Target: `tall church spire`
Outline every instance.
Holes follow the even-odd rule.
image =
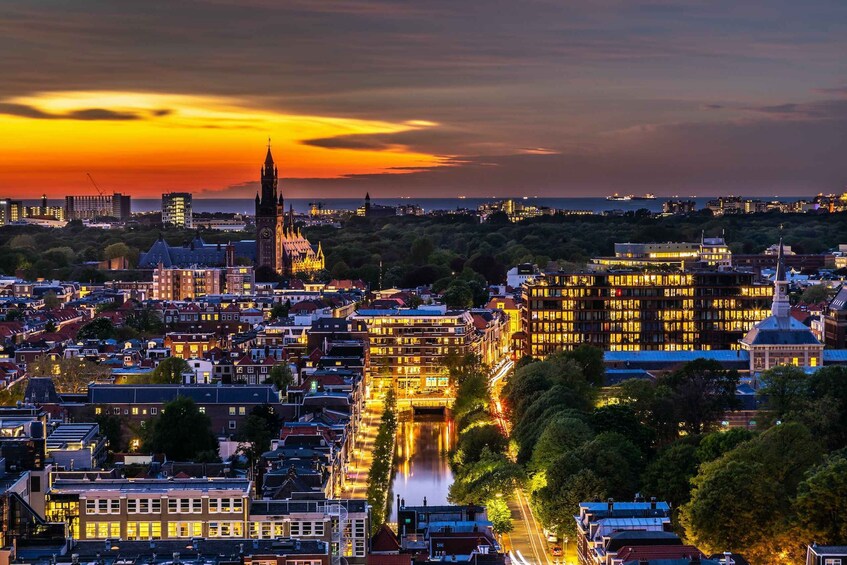
[[[776,271],[774,279],[774,293],[772,305],[772,315],[778,318],[787,318],[790,313],[790,305],[788,293],[788,285],[785,262],[783,242],[782,238],[780,237],[777,260]]]
[[[271,151],[271,141],[269,137],[268,140],[267,151],[266,158],[264,163],[267,167],[267,165],[274,165],[273,157]]]

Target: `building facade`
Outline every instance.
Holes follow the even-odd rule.
[[[169,301],[182,300],[194,300],[208,295],[221,294],[221,282],[223,275],[223,270],[219,268],[188,268],[166,267],[160,263],[153,273],[153,286],[152,299]]]
[[[65,196],[66,219],[70,220],[81,219],[92,219],[100,217],[113,217],[123,221],[128,220],[131,215],[131,196],[115,193],[111,195],[83,196]]]
[[[368,330],[370,371],[373,387],[385,390],[394,387],[400,399],[420,392],[443,394],[450,387],[448,361],[451,357],[460,357],[476,351],[476,334],[472,315],[466,311],[451,312],[435,309],[399,309],[395,310],[360,310],[351,318],[357,322],[363,322]]]
[[[177,227],[191,229],[193,228],[192,193],[185,193],[174,192],[162,194],[162,223],[166,225],[171,225]]]
[[[667,273],[632,272],[600,273],[549,273],[526,285],[523,292],[523,307],[524,355],[543,357],[560,350],[571,350],[585,343],[611,351],[725,349],[738,349],[740,340],[753,325],[770,314],[771,286],[754,284],[753,274],[711,271]]]

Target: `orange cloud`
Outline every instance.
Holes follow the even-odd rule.
[[[374,148],[326,149],[301,143],[310,139],[354,135],[394,134],[438,126],[426,120],[410,120],[402,123],[320,116],[288,114],[250,107],[249,102],[231,98],[147,93],[97,91],[93,92],[52,92],[0,100],[0,152],[5,156],[0,171],[0,185],[6,189],[0,196],[35,197],[45,192],[55,198],[71,193],[89,193],[92,189],[84,173],[91,172],[105,190],[152,198],[171,190],[203,191],[210,197],[216,190],[257,179],[267,137],[271,138],[281,177],[336,178],[351,175],[388,173],[447,164],[444,157],[414,151],[403,145]]]

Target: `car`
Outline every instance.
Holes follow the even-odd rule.
[[[555,546],[551,548],[551,554],[556,557],[562,556],[563,554],[562,548],[558,546]]]

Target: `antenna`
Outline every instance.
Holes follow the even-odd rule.
[[[104,192],[103,191],[97,184],[90,173],[87,172],[86,174],[89,179],[97,191],[100,196],[104,196]]]

